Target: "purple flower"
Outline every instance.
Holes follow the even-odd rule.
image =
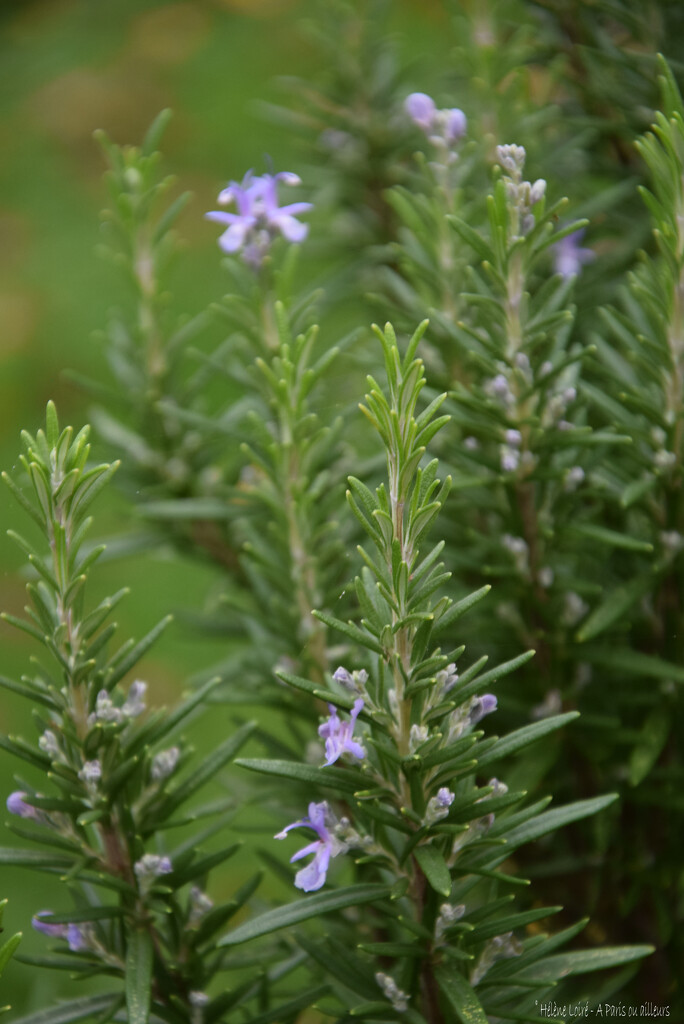
[[[358,716],[364,705],[364,698],[359,698],[354,702],[348,723],[343,721],[338,717],[337,709],[332,705],[328,705],[330,713],[329,719],[319,727],[318,732],[321,737],[325,739],[325,746],[326,760],[324,766],[330,766],[344,753],[349,753],[358,759],[362,759],[366,756],[364,748],[352,738],[354,727]]]
[[[280,179],[287,185],[296,185],[300,183],[299,177],[289,172],[281,172],[275,175],[254,176],[250,170],[245,176],[241,184],[232,181],[219,195],[218,200],[221,204],[235,203],[238,213],[215,211],[205,214],[207,219],[226,225],[226,229],[219,238],[219,245],[226,253],[234,253],[242,250],[246,262],[259,267],[273,239],[280,233],[290,242],[301,242],[308,234],[308,226],[298,221],[297,216],[312,209],[312,203],[300,202],[280,207],[278,203],[277,184]]]
[[[500,446],[500,463],[502,471],[508,473],[517,471],[520,462],[520,454],[518,450],[507,445]]]
[[[169,857],[148,853],[134,864],[134,871],[141,885],[146,885],[150,884],[159,876],[173,872],[173,867]]]
[[[595,257],[594,250],[579,245],[584,235],[584,229],[579,229],[567,235],[555,244],[552,248],[554,256],[554,264],[555,272],[566,279],[576,275],[580,272],[584,264],[592,261]]]
[[[474,698],[471,704],[468,717],[469,723],[473,725],[478,723],[484,717],[497,709],[497,698],[491,694],[486,694],[483,696]]]
[[[440,807],[449,807],[453,802],[455,798],[455,794],[446,787],[441,787],[436,794],[436,800]]]
[[[52,915],[53,911],[49,910],[43,910],[36,913],[31,922],[34,929],[52,938],[65,938],[71,951],[78,952],[88,947],[87,937],[84,929],[73,923],[66,924],[62,923],[52,923],[41,920],[44,915]]]
[[[352,674],[343,666],[339,666],[333,674],[332,678],[346,689],[355,692],[363,692],[368,679],[368,674],[365,669],[355,670]]]
[[[424,93],[417,92],[409,95],[406,99],[404,105],[404,109],[413,122],[424,131],[429,131],[433,125],[436,114],[436,107],[434,102],[431,97]]]
[[[311,802],[308,808],[309,816],[288,826],[275,836],[276,839],[284,839],[290,830],[299,827],[308,827],[317,834],[318,839],[296,852],[290,859],[291,864],[311,854],[314,854],[314,860],[295,875],[295,886],[306,892],[316,891],[324,885],[330,860],[345,849],[345,845],[329,830],[335,823],[326,802],[317,803]]]
[[[343,666],[339,666],[333,674],[333,679],[339,683],[347,689],[351,690],[355,689],[353,675]]]
[[[449,809],[455,798],[455,794],[446,787],[441,787],[436,794],[428,802],[425,817],[425,824],[430,825],[435,823],[448,816]]]
[[[7,798],[6,805],[9,812],[20,817],[30,819],[39,820],[41,816],[39,810],[25,802],[26,792],[15,791]]]
[[[34,929],[50,937],[65,937],[67,925],[62,924],[43,922],[42,916],[54,914],[52,910],[41,910],[34,915],[31,922]]]
[[[68,923],[66,930],[66,937],[70,950],[76,952],[86,949],[88,946],[87,938],[83,930],[77,925],[73,923]]]
[[[421,129],[434,146],[450,149],[459,141],[466,132],[467,120],[463,111],[458,108],[437,109],[433,99],[425,93],[416,92],[409,95],[404,102],[404,109],[406,113],[416,126]],[[455,154],[451,153],[451,158],[455,159]]]
[[[459,140],[466,132],[467,124],[466,116],[462,110],[458,108],[453,108],[443,112],[445,113],[444,136],[447,144],[452,144]]]

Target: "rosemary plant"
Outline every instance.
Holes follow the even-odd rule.
[[[216,668],[231,684],[231,698],[283,703],[283,688],[270,683],[272,666],[280,659],[323,676],[328,667],[324,625],[311,617],[310,608],[327,600],[331,581],[337,584],[343,546],[330,519],[343,479],[337,469],[341,423],[322,423],[316,413],[322,398],[313,395],[338,349],[320,350],[312,317],[312,300],[292,298],[297,246],[309,230],[299,216],[309,211],[311,203],[279,204],[278,191],[299,182],[293,173],[247,175],[241,183],[232,182],[219,194],[220,205],[236,204],[237,212],[213,211],[206,216],[223,227],[220,241],[231,289],[219,304],[170,333],[160,305],[160,283],[173,241],[168,234],[187,197],[184,193],[159,215],[156,208],[171,179],[159,177],[157,145],[167,119],[166,112],[153,124],[142,147],[119,147],[100,136],[109,159],[113,209],[105,215],[105,225],[117,232],[116,258],[132,282],[137,299],[130,312],[110,325],[107,353],[120,387],[135,398],[136,419],[130,420],[128,400],[116,420],[106,407],[97,412],[96,423],[129,466],[128,485],[148,526],[141,541],[171,540],[182,552],[214,562],[223,572],[218,596],[210,597],[204,626],[234,638],[249,636],[253,642]],[[188,349],[188,343],[208,327],[224,330],[230,331],[214,350]]]
[[[657,945],[629,993],[681,1002],[681,715],[684,385],[684,111],[673,73],[661,62],[663,111],[632,153],[631,137],[648,123],[655,84],[653,48],[677,22],[677,11],[654,3],[458,2],[437,10],[444,58],[420,65],[392,32],[404,13],[379,0],[318,5],[313,35],[321,65],[315,84],[295,82],[297,110],[277,115],[300,134],[307,202],[295,173],[250,173],[223,188],[204,228],[223,252],[228,294],[195,316],[178,317],[167,294],[176,223],[189,195],[173,198],[157,152],[169,112],[161,113],[138,148],[99,137],[109,164],[110,209],[104,213],[104,247],[126,282],[128,295],[104,332],[109,382],[85,382],[98,397],[94,423],[123,464],[119,476],[143,525],[128,547],[158,547],[214,566],[213,589],[185,623],[225,638],[225,658],[172,710],[148,711],[138,664],[167,622],[117,649],[108,618],[124,591],[90,607],[84,586],[103,548],[88,545],[89,508],[118,466],[90,464],[88,431],[61,430],[51,403],[44,430],[24,435],[26,487],[5,479],[35,527],[32,540],[13,534],[29,561],[27,618],[8,616],[43,652],[29,674],[0,684],[33,703],[38,742],[0,736],[0,744],[26,765],[6,803],[21,847],[0,849],[0,861],[53,875],[64,903],[34,913],[33,926],[54,943],[46,955],[16,957],[34,966],[62,969],[98,988],[26,1018],[24,1024],[116,1019],[136,1024],[291,1024],[385,1020],[436,1024],[568,1020],[567,1003],[598,1011]],[[241,832],[252,838],[268,827],[268,849],[249,847],[269,869],[266,886],[250,870],[237,886],[221,870],[238,847],[224,834],[239,811]],[[226,739],[195,764],[181,730],[208,704],[226,720]],[[402,328],[422,322],[404,348],[390,326],[376,331],[382,352],[343,333],[370,300]],[[263,745],[240,759],[236,795],[215,798],[227,767],[248,739]],[[355,373],[370,369],[363,418],[346,416]],[[234,704],[250,704],[258,720],[232,728],[227,719]],[[642,213],[635,210],[640,158],[651,178]],[[652,232],[622,292],[620,271]],[[599,984],[575,977],[605,967],[621,968]],[[568,223],[560,189],[571,194],[579,219]],[[460,618],[469,611],[468,654],[459,643]],[[0,969],[15,951],[17,935],[0,949]],[[574,945],[591,910],[587,949]],[[283,881],[301,892],[278,906]],[[360,534],[356,579],[345,587]],[[211,802],[198,804],[205,783],[215,788]]]
[[[684,275],[684,239],[681,221],[684,208],[684,110],[677,84],[665,60],[659,63],[663,105],[650,132],[640,139],[637,147],[649,171],[651,188],[640,190],[651,217],[654,244],[641,257],[621,297],[621,307],[602,310],[605,329],[595,340],[601,363],[598,378],[587,391],[599,413],[635,439],[624,458],[604,468],[603,483],[618,527],[641,542],[606,565],[606,586],[601,600],[579,632],[588,649],[585,656],[614,688],[619,686],[622,731],[601,760],[606,774],[619,761],[626,786],[624,811],[620,823],[645,870],[634,876],[621,850],[617,850],[611,875],[604,880],[603,892],[610,893],[622,912],[647,920],[654,939],[668,948],[673,971],[681,958],[681,906],[677,900],[680,856],[672,841],[683,811],[678,797],[684,777],[678,752],[681,748],[682,620],[681,556],[684,533],[682,498],[682,425],[684,413],[684,326],[682,302]],[[611,714],[604,693],[595,695],[600,713]]]
[[[30,496],[5,474],[5,481],[39,530],[40,544],[12,534],[26,554],[35,577],[28,585],[27,619],[4,618],[29,634],[44,649],[33,673],[17,681],[1,677],[2,686],[27,698],[36,708],[37,743],[1,736],[1,745],[33,769],[34,783],[18,778],[19,787],[6,799],[14,834],[34,848],[2,848],[0,861],[55,875],[62,880],[65,905],[53,911],[37,909],[32,924],[52,941],[54,949],[44,956],[22,958],[25,963],[65,970],[82,979],[98,976],[108,979],[108,988],[61,1005],[49,1019],[66,1021],[94,1017],[104,1020],[124,1011],[130,1024],[144,1024],[151,1016],[172,1023],[241,1019],[244,1005],[265,1009],[278,999],[278,982],[298,965],[291,957],[271,966],[269,951],[263,953],[268,968],[244,976],[241,984],[227,992],[215,987],[228,958],[216,946],[218,934],[250,898],[262,877],[258,871],[227,899],[215,904],[205,890],[210,873],[236,853],[240,843],[223,843],[218,849],[202,851],[203,844],[227,823],[236,806],[230,796],[197,806],[199,789],[216,778],[249,737],[254,723],[245,724],[192,766],[191,749],[177,731],[200,709],[219,681],[211,680],[170,710],[146,710],[146,682],[125,682],[169,620],[165,619],[140,640],[109,650],[116,625],[105,623],[125,591],[88,608],[84,593],[89,572],[104,548],[86,546],[90,505],[115,471],[116,465],[89,465],[88,427],[74,437],[71,427],[60,431],[54,406],[49,403],[45,431],[23,435],[25,451],[21,461],[32,492]],[[170,830],[192,823],[190,838],[169,842]],[[17,937],[2,948],[5,962],[17,944]]]
[[[362,917],[329,917],[323,934],[302,933],[298,941],[322,970],[331,990],[320,1009],[338,1021],[387,1019],[434,1024],[539,1019],[534,1008],[563,976],[626,962],[650,952],[646,946],[557,954],[556,950],[580,931],[585,921],[553,936],[519,937],[519,928],[549,918],[559,907],[512,908],[510,904],[524,879],[499,869],[518,847],[606,808],[615,796],[598,796],[546,811],[548,799],[528,803],[525,792],[509,792],[505,783],[489,775],[493,766],[574,720],[576,712],[553,716],[498,738],[485,736],[479,724],[498,707],[490,689],[530,658],[533,651],[486,671],[484,657],[462,668],[463,646],[443,653],[436,638],[451,636],[458,617],[487,594],[487,586],[456,603],[440,592],[450,577],[439,560],[444,544],[426,547],[424,541],[442,506],[450,482],[439,485],[436,460],[425,462],[426,446],[447,420],[438,414],[444,394],[418,412],[419,397],[425,383],[423,364],[415,353],[426,324],[421,325],[401,357],[391,325],[377,332],[384,348],[387,393],[371,377],[363,411],[382,440],[387,459],[387,480],[374,493],[352,476],[348,500],[369,538],[373,549],[359,549],[364,565],[355,585],[362,617],[360,623],[340,621],[321,611],[316,614],[349,641],[347,667],[338,667],[325,691],[311,679],[280,672],[281,678],[297,689],[329,701],[329,717],[317,730],[325,745],[321,768],[302,762],[243,759],[237,762],[252,771],[326,788],[336,803],[310,801],[307,815],[282,830],[275,839],[286,840],[293,829],[308,828],[315,838],[290,859],[314,858],[295,875],[295,885],[311,895],[238,926],[221,940],[227,948],[308,919],[367,904]],[[352,850],[360,883],[319,893],[341,856]]]

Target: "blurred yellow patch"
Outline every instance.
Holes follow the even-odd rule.
[[[9,23],[9,36],[16,42],[23,41],[32,37],[38,33],[42,33],[53,24],[59,23],[61,19],[76,7],[76,0],[35,0],[35,2],[23,5],[11,19]]]
[[[0,323],[2,327],[2,334],[0,340],[0,361],[5,357],[29,346],[38,320],[37,297],[29,291],[0,291]]]
[[[315,1010],[307,1009],[299,1016],[297,1018],[296,1024],[322,1024],[322,1022],[330,1019],[329,1017],[322,1014]]]
[[[296,6],[295,0],[213,0],[216,5],[233,11],[238,13],[261,18],[292,9]]]
[[[27,245],[29,241],[29,233],[30,225],[28,219],[15,211],[0,209],[0,239],[2,239],[2,246],[0,246],[0,270],[21,264],[26,257]]]
[[[603,926],[598,921],[590,921],[586,929],[585,934],[586,938],[592,946],[600,946],[605,944],[608,939],[607,933]]]
[[[131,30],[130,51],[136,58],[161,64],[170,65],[179,64],[191,57],[201,45],[209,32],[209,18],[206,12],[190,3],[182,2],[159,8],[142,14],[135,19]]]
[[[93,130],[102,127],[115,138],[128,140],[140,137],[156,114],[164,105],[165,95],[150,76],[143,73],[143,62],[122,60],[106,69],[80,67],[59,76],[38,89],[27,99],[26,108],[32,120],[63,144],[75,148],[81,170],[94,162],[99,169],[100,155],[92,139]]]

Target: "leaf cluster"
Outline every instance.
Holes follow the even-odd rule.
[[[39,544],[12,534],[28,556],[35,578],[28,585],[27,620],[5,617],[40,643],[46,656],[36,663],[34,673],[16,680],[0,677],[0,685],[31,700],[39,736],[37,744],[18,737],[1,737],[2,746],[29,767],[31,781],[18,777],[21,788],[8,800],[13,834],[34,846],[0,849],[1,863],[57,875],[73,905],[42,913],[33,923],[58,942],[52,952],[22,962],[66,970],[81,979],[104,975],[121,983],[111,992],[60,1006],[54,1019],[69,1012],[73,1020],[96,1012],[104,1021],[126,1006],[129,1020],[143,1024],[151,1013],[171,1024],[194,1020],[199,998],[210,1021],[253,999],[268,1004],[273,982],[296,968],[296,963],[251,979],[240,991],[210,996],[205,991],[227,966],[227,954],[217,947],[221,931],[251,898],[261,879],[259,871],[217,905],[204,892],[210,872],[236,854],[240,844],[205,847],[236,807],[231,797],[197,805],[201,788],[216,781],[253,731],[254,723],[244,725],[194,765],[191,750],[177,734],[216,689],[218,678],[193,691],[173,709],[145,712],[145,684],[137,679],[124,691],[123,682],[167,625],[165,619],[137,643],[131,640],[112,650],[115,625],[106,623],[123,592],[89,609],[85,597],[86,577],[103,548],[86,549],[84,538],[90,524],[89,505],[117,467],[90,464],[87,427],[74,438],[71,428],[60,430],[54,405],[48,404],[46,429],[25,437],[22,461],[31,496],[6,476],[10,488],[39,529]],[[190,823],[194,828],[190,839],[172,842],[173,830]],[[16,937],[2,948],[6,960],[18,942]]]
[[[255,772],[326,788],[344,806],[344,817],[328,825],[343,850],[355,851],[357,884],[314,895],[264,914],[228,933],[223,942],[231,946],[351,906],[368,906],[351,927],[334,917],[314,942],[304,934],[297,940],[323,971],[335,999],[320,1004],[337,1019],[392,1019],[397,1012],[415,1024],[455,1013],[461,1019],[535,1019],[533,1002],[568,973],[629,961],[648,952],[646,946],[557,955],[554,950],[578,933],[584,923],[553,936],[516,937],[516,930],[553,915],[558,907],[510,908],[515,892],[528,884],[523,878],[500,869],[518,847],[606,808],[615,796],[590,798],[547,811],[548,800],[528,802],[526,792],[510,792],[497,778],[481,781],[491,767],[553,733],[576,717],[575,713],[550,717],[496,739],[474,728],[494,700],[482,693],[528,660],[527,654],[485,671],[484,657],[461,670],[462,647],[445,655],[435,644],[436,635],[450,631],[458,616],[485,595],[487,588],[456,604],[438,593],[450,576],[438,562],[442,543],[424,555],[418,543],[442,507],[434,461],[421,468],[426,443],[444,424],[436,399],[422,413],[416,409],[425,378],[422,362],[414,356],[424,325],[413,336],[402,359],[391,326],[380,332],[388,379],[387,392],[372,379],[364,410],[381,437],[387,456],[388,480],[373,492],[352,478],[348,499],[376,549],[374,557],[360,550],[366,568],[355,583],[362,617],[359,623],[323,618],[351,642],[354,662],[364,666],[342,692],[334,686],[324,691],[302,678],[282,673],[284,681],[345,711],[360,694],[365,756],[358,764],[319,768],[294,761],[243,759],[239,763]]]

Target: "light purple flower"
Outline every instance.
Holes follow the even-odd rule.
[[[31,922],[34,929],[50,937],[65,937],[67,926],[63,924],[44,922],[42,916],[54,914],[52,910],[41,910],[34,915]]]
[[[294,885],[307,893],[319,890],[325,882],[330,859],[347,848],[330,830],[336,824],[326,802],[317,803],[311,802],[308,808],[308,817],[289,825],[273,838],[284,839],[291,829],[307,826],[317,834],[318,839],[296,852],[290,859],[291,864],[311,854],[315,855],[312,862],[297,872]]]
[[[463,111],[458,108],[437,109],[433,99],[425,93],[417,92],[409,95],[404,102],[404,110],[412,121],[427,137],[430,143],[434,146],[449,151],[448,162],[452,162],[456,158],[456,154],[452,151],[456,144],[465,134],[467,126],[467,120]]]
[[[275,237],[280,233],[291,243],[301,242],[308,234],[308,226],[297,220],[297,216],[312,209],[312,203],[301,202],[279,207],[277,189],[278,180],[288,185],[300,184],[299,176],[289,172],[281,172],[275,175],[254,176],[250,170],[241,183],[232,182],[219,194],[218,201],[222,204],[234,203],[238,213],[215,211],[205,214],[207,219],[226,225],[226,229],[219,238],[219,245],[226,253],[233,253],[243,250],[244,260],[258,267]]]
[[[25,792],[15,791],[7,798],[6,805],[9,812],[22,818],[39,820],[41,816],[39,810],[26,802],[24,798],[28,795]]]
[[[332,678],[346,689],[353,692],[365,693],[365,686],[368,680],[368,673],[365,669],[355,670],[352,674],[343,666],[339,666],[333,674]]]
[[[448,816],[449,809],[455,798],[455,794],[446,787],[441,787],[438,791],[436,795],[432,796],[428,802],[425,817],[425,824],[430,825],[439,821]]]
[[[338,716],[337,709],[332,705],[328,705],[330,716],[327,722],[323,723],[318,730],[319,736],[325,739],[325,746],[326,760],[324,766],[331,766],[343,753],[349,753],[358,759],[363,759],[365,755],[365,750],[352,736],[356,720],[364,705],[364,698],[359,698],[354,702],[349,721],[342,721]]]
[[[431,97],[424,93],[420,92],[416,92],[409,95],[406,99],[404,105],[404,109],[413,122],[423,130],[427,132],[432,128],[436,114],[436,107],[434,102]]]
[[[452,108],[444,112],[445,115],[444,134],[447,144],[452,144],[459,140],[466,132],[467,124],[466,116],[462,110],[458,108]]]
[[[580,273],[583,265],[595,259],[595,253],[591,248],[583,247],[579,244],[584,236],[584,229],[579,229],[563,237],[552,247],[555,272],[565,279],[572,277]]]
[[[486,694],[481,697],[475,697],[471,704],[468,717],[470,725],[477,724],[483,717],[497,710],[497,697],[491,694]]]
[[[500,463],[502,471],[507,473],[516,472],[520,463],[520,453],[517,449],[507,445],[502,445],[500,448]]]
[[[440,807],[450,807],[455,798],[455,794],[446,787],[441,787],[436,794],[436,800]]]
[[[347,689],[352,690],[355,688],[353,676],[344,666],[339,666],[333,674],[333,679],[339,683]]]
[[[126,701],[123,706],[122,710],[124,715],[129,718],[133,718],[138,716],[146,710],[146,702],[145,698],[147,689],[147,682],[136,680],[130,686]]]
[[[62,923],[52,923],[41,920],[43,916],[53,914],[52,910],[41,910],[34,915],[31,922],[34,929],[52,938],[65,938],[71,951],[78,952],[88,947],[87,935],[84,929],[73,923],[66,924]]]
[[[81,951],[87,948],[89,944],[84,930],[74,923],[67,924],[66,937],[70,950],[76,952]]]
[[[134,871],[142,887],[149,886],[157,877],[173,872],[173,867],[169,856],[161,856],[156,854],[148,853],[134,864]]]
[[[86,761],[78,774],[83,781],[89,784],[95,784],[101,779],[102,771],[100,761],[96,759],[90,761]]]

